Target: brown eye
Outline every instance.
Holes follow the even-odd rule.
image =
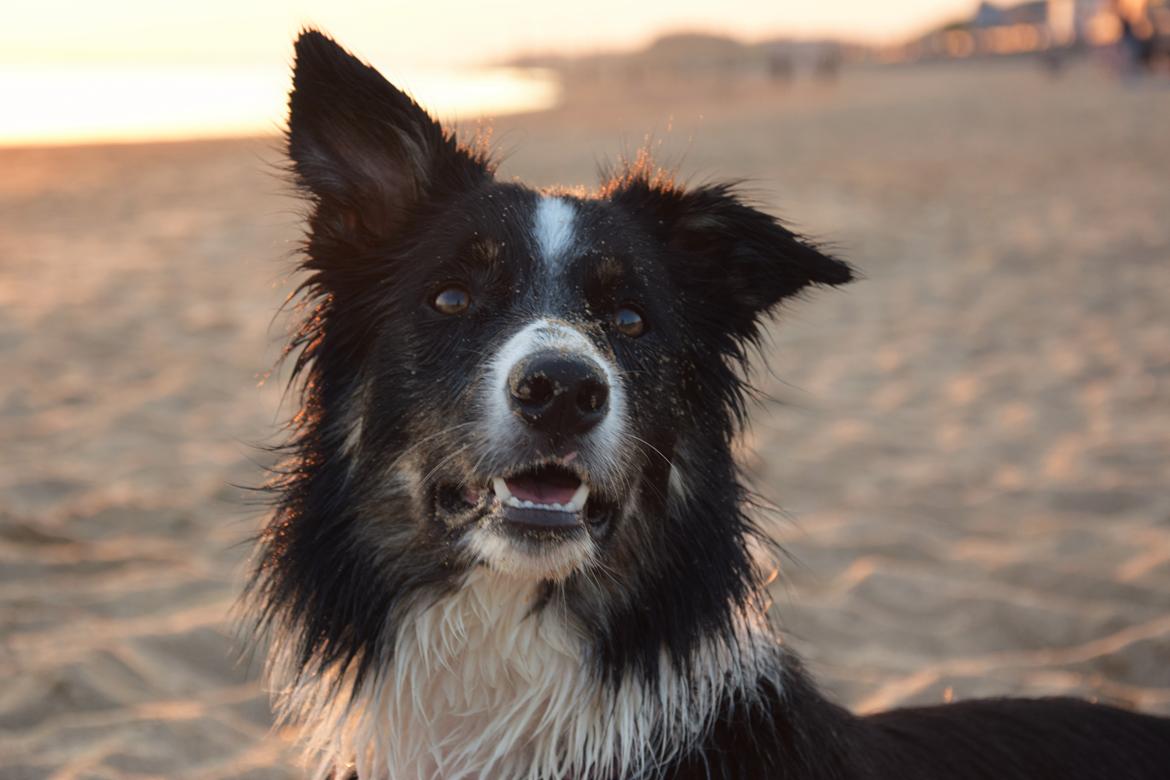
[[[638,338],[646,332],[646,324],[640,312],[634,307],[628,305],[620,307],[614,312],[612,322],[614,326],[618,331],[631,338]]]
[[[464,287],[453,285],[444,288],[437,293],[432,300],[432,305],[438,312],[448,315],[460,314],[469,308],[471,301],[470,293]]]

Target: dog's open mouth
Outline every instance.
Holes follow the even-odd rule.
[[[592,493],[589,481],[584,472],[570,468],[565,462],[553,461],[528,466],[489,479],[479,488],[465,487],[460,489],[450,486],[439,491],[439,506],[446,511],[460,515],[474,508],[482,519],[494,518],[513,531],[525,534],[563,535],[588,528],[597,533],[604,527],[613,507]]]
[[[521,531],[570,531],[584,526],[584,514],[590,491],[588,483],[576,473],[561,465],[549,463],[526,469],[506,476],[496,477],[491,480],[492,491],[503,521]]]
[[[509,477],[496,477],[491,481],[495,496],[505,507],[531,509],[564,514],[568,513],[579,514],[584,510],[589,493],[589,486],[578,476],[564,467],[549,464],[515,474]]]

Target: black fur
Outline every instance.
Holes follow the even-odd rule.
[[[291,345],[304,403],[292,426],[288,465],[274,483],[277,509],[262,539],[252,589],[261,623],[291,645],[303,673],[350,671],[359,683],[387,658],[396,627],[411,604],[452,591],[475,561],[458,544],[480,509],[460,496],[517,463],[550,454],[535,440],[518,448],[514,463],[476,438],[485,358],[533,316],[557,317],[584,332],[626,377],[632,432],[622,451],[625,480],[599,478],[589,520],[611,577],[549,579],[539,605],[563,608],[590,642],[598,685],[615,685],[631,677],[655,681],[663,654],[684,669],[700,636],[722,636],[733,646],[732,612],[765,597],[763,577],[748,552],[753,541],[767,544],[744,510],[747,501],[730,448],[745,412],[744,362],[764,316],[811,284],[838,285],[851,280],[850,268],[742,201],[727,185],[685,190],[644,163],[621,170],[592,198],[570,198],[577,213],[575,255],[557,287],[537,285],[538,262],[527,222],[539,194],[518,184],[497,182],[485,153],[462,145],[407,97],[319,32],[307,31],[298,40],[287,144],[295,180],[310,206],[302,288],[305,319]],[[781,681],[762,681],[757,704],[729,700],[707,738],[657,775],[666,778],[1170,778],[1170,726],[1167,721],[1065,699],[978,701],[857,718],[824,699],[788,653]],[[460,317],[444,317],[427,304],[436,289],[454,280],[471,290],[475,305]],[[607,313],[627,301],[636,301],[651,329],[636,342],[611,331]],[[689,479],[685,500],[668,498],[671,461]],[[397,470],[410,475],[410,489],[386,484]]]

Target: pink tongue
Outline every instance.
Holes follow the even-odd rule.
[[[569,478],[551,479],[522,476],[507,479],[506,484],[510,493],[518,499],[541,504],[566,504],[571,500],[581,482]]]

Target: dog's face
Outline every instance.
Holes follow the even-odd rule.
[[[366,313],[373,331],[357,382],[360,392],[346,411],[354,457],[369,473],[367,485],[385,480],[409,498],[411,510],[375,520],[400,532],[430,537],[448,556],[539,579],[562,579],[586,566],[604,564],[607,548],[640,501],[639,481],[646,480],[664,496],[679,418],[678,389],[689,379],[681,362],[679,296],[653,238],[614,203],[540,194],[518,186],[485,181],[469,191],[455,193],[438,208],[412,220],[409,238],[386,254],[386,261],[397,269],[387,280],[384,299]]]
[[[300,334],[307,393],[297,441],[299,463],[287,483],[273,566],[302,569],[289,580],[286,606],[313,614],[312,636],[362,636],[410,593],[446,585],[475,566],[540,583],[577,602],[584,623],[627,615],[635,634],[646,600],[681,601],[701,618],[705,599],[716,612],[746,568],[739,488],[728,447],[743,406],[738,364],[762,314],[811,283],[840,284],[850,271],[718,185],[687,191],[643,166],[624,170],[593,196],[545,193],[496,179],[487,157],[461,146],[410,99],[322,35],[308,32],[299,40],[288,139],[294,174],[312,203],[306,260],[308,297],[316,306]]]

